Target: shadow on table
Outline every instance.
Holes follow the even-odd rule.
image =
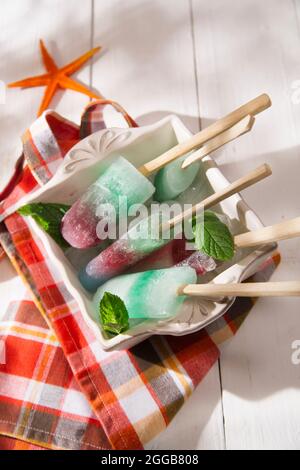
[[[182,121],[187,128],[193,133],[199,132],[200,128],[204,128],[208,126],[214,122],[214,120],[210,119],[203,118],[199,119],[199,117],[195,116],[185,115],[177,113],[174,111],[161,110],[159,111],[155,111],[141,115],[136,118],[137,123],[142,126],[153,124],[166,117],[170,115],[177,115]]]

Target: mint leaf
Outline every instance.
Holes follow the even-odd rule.
[[[65,249],[71,246],[63,239],[61,232],[61,223],[62,219],[66,213],[70,208],[70,206],[61,204],[51,203],[34,203],[23,206],[19,209],[18,213],[23,216],[31,216],[38,224],[42,228],[56,241],[61,248]]]
[[[125,331],[129,328],[129,317],[127,309],[122,299],[116,295],[112,294],[108,292],[105,292],[101,300],[100,305],[100,320],[104,330],[105,331],[112,334],[117,335]]]
[[[217,260],[224,261],[232,259],[234,255],[234,240],[232,235],[227,226],[211,211],[206,211],[204,214],[204,218],[203,222],[200,222],[195,219],[193,221],[193,230],[195,237],[195,245],[198,250]]]

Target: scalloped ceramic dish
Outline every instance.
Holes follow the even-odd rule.
[[[180,142],[189,138],[191,134],[177,116],[169,116],[153,125],[129,129],[111,129],[98,132],[80,142],[70,151],[56,174],[50,182],[33,194],[22,200],[22,205],[31,202],[49,202],[72,203],[94,182],[105,167],[118,155],[122,155],[138,167]],[[77,278],[75,250],[69,252],[68,258],[54,241],[36,225],[33,219],[28,220],[36,238],[45,248],[55,264],[57,278],[61,279],[72,296],[78,303],[84,319],[95,334],[104,350],[129,348],[154,334],[183,335],[198,331],[219,318],[228,310],[234,301],[233,298],[222,299],[220,302],[201,299],[187,299],[176,317],[162,321],[145,320],[134,326],[124,334],[111,338],[106,337],[90,315],[93,308],[91,297],[81,286]],[[224,264],[212,273],[201,278],[198,282],[216,282],[221,283],[240,282],[255,272],[261,263],[276,249],[276,244],[262,246],[255,250],[240,251],[231,263]],[[200,171],[193,185],[180,198],[181,202],[194,203],[203,199],[208,195],[227,186],[228,182],[212,158],[207,156],[202,162]],[[235,195],[220,204],[216,210],[225,214],[230,218],[234,233],[241,233],[245,231],[258,229],[263,226],[260,220],[239,195]],[[83,256],[77,252],[77,260]]]

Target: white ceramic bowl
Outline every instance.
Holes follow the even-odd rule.
[[[48,202],[73,203],[99,175],[103,169],[118,155],[122,155],[138,167],[162,153],[176,144],[189,138],[191,134],[178,117],[170,116],[152,125],[138,128],[126,129],[114,128],[98,132],[78,143],[68,154],[53,179],[47,184],[22,200],[22,205],[32,202]],[[81,286],[77,278],[76,269],[56,243],[30,218],[30,225],[35,235],[46,249],[67,288],[78,304],[85,320],[94,333],[105,350],[129,348],[154,334],[183,335],[198,331],[222,316],[234,302],[233,298],[223,299],[219,302],[201,299],[187,299],[177,316],[166,321],[154,321],[146,320],[133,327],[124,334],[111,338],[106,338],[99,327],[90,316],[93,308],[92,298]],[[276,249],[276,244],[261,247],[255,250],[240,251],[232,262],[225,264],[212,275],[203,277],[199,282],[214,282],[219,283],[240,282],[254,273],[262,262]],[[203,161],[196,183],[180,197],[181,202],[192,203],[198,202],[211,193],[222,189],[229,184],[212,158],[207,156]],[[237,233],[258,229],[263,226],[260,220],[239,195],[234,195],[215,208],[227,215],[231,220],[233,230]]]

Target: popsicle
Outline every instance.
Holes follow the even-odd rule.
[[[255,119],[251,116],[246,116],[246,117],[226,131],[211,140],[197,151],[187,156],[186,155],[170,163],[160,170],[156,175],[154,182],[156,189],[155,195],[154,197],[156,201],[161,202],[174,199],[186,190],[194,181],[200,169],[200,162],[204,157],[245,133],[250,131],[252,129]]]
[[[97,322],[101,322],[98,316],[99,306],[103,297],[106,292],[118,296],[124,303],[130,319],[150,319],[163,320],[176,315],[186,296],[192,296],[220,298],[228,296],[281,296],[285,295],[292,296],[300,296],[300,282],[294,282],[235,284],[197,284],[197,275],[194,269],[187,267],[176,267],[167,269],[146,271],[141,273],[122,275],[108,281],[98,289],[93,299],[94,309],[94,318]]]
[[[175,315],[185,298],[185,296],[176,296],[177,292],[181,285],[194,284],[197,279],[196,271],[189,267],[182,267],[159,270],[153,270],[141,273],[133,274],[126,274],[110,280],[100,287],[94,297],[94,319],[99,322],[98,313],[101,300],[106,292],[116,295],[122,299],[127,309],[130,318],[146,318],[165,319],[173,315]]]
[[[176,315],[186,296],[210,298],[239,297],[300,296],[300,281],[244,283],[222,284],[197,284],[197,274],[191,267],[178,267],[161,270],[155,270],[134,274],[123,275],[107,282],[99,288],[94,297],[94,319],[99,322],[98,315],[100,303],[106,291],[117,296],[124,302],[130,319],[149,319],[164,320]],[[160,302],[154,302],[157,298]]]
[[[156,213],[138,223],[133,228],[96,257],[80,272],[79,277],[81,283],[86,290],[93,292],[104,282],[112,277],[122,273],[128,268],[168,243],[174,238],[174,227],[191,218],[200,210],[205,210],[211,207],[235,193],[263,179],[271,174],[271,168],[267,165],[263,165],[230,185],[225,189],[210,196],[200,203],[185,211],[167,222],[158,221],[160,230],[155,231],[158,236],[149,236],[149,228],[153,219],[154,227],[157,222]],[[169,235],[168,239],[165,235]]]
[[[174,199],[191,185],[195,179],[200,169],[200,162],[198,161],[194,163],[184,170],[182,169],[182,165],[186,158],[186,156],[184,156],[169,164],[158,172],[155,178],[154,183],[156,190],[154,197],[156,201],[161,202],[165,201],[169,199]]]
[[[88,248],[101,243],[102,239],[97,232],[97,226],[101,218],[99,214],[99,207],[106,203],[111,204],[118,215],[118,196],[126,196],[128,200],[128,207],[132,204],[145,202],[153,193],[153,186],[140,175],[147,177],[181,156],[200,146],[229,129],[248,116],[257,114],[268,108],[271,104],[270,98],[263,94],[220,119],[186,141],[177,145],[160,156],[142,166],[137,170],[128,162],[120,157],[87,191],[71,208],[62,221],[62,235],[71,246],[81,249]]]
[[[109,279],[125,271],[128,267],[133,265],[154,251],[167,244],[171,240],[158,237],[151,237],[151,226],[155,226],[158,217],[154,214],[142,220],[133,227],[118,240],[104,250],[85,267],[80,271],[79,276],[80,282],[88,291],[93,292],[102,284]]]
[[[99,211],[99,207],[104,204],[109,204],[111,208],[115,210],[117,215],[119,211],[119,197],[127,197],[127,201],[128,207],[136,203],[145,203],[153,194],[155,189],[151,182],[144,176],[130,163],[124,157],[118,157],[97,180],[70,209],[62,220],[62,234],[65,239],[71,246],[81,249],[91,247],[97,245],[100,241],[97,231],[97,225],[101,219],[101,215]]]

